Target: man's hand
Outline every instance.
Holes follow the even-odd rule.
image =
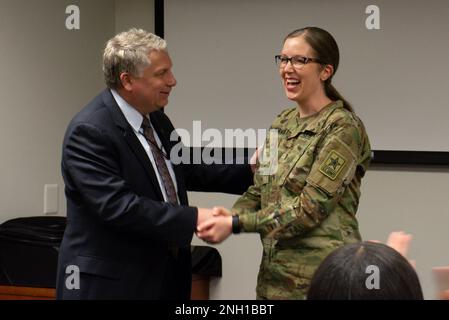
[[[390,233],[387,241],[386,244],[387,245],[394,249],[398,252],[409,261],[410,264],[415,268],[416,268],[416,264],[415,260],[410,260],[407,255],[409,250],[410,244],[413,236],[402,231],[396,231]],[[382,243],[380,241],[376,240],[370,240],[370,242]]]
[[[449,290],[445,290],[445,291],[440,292],[439,297],[441,300],[449,300]]]
[[[203,240],[209,243],[219,243],[226,239],[232,232],[232,215],[217,215],[198,226],[197,236]]]
[[[198,231],[199,224],[200,225],[209,219],[213,217],[213,213],[211,209],[203,208],[198,208],[197,228]]]
[[[212,213],[214,217],[219,216],[232,216],[232,212],[227,209],[223,207],[215,207],[212,209]]]
[[[391,232],[389,236],[386,244],[391,247],[397,251],[402,255],[407,258],[407,256],[412,238],[412,235],[406,233],[402,231],[397,231],[395,232]]]

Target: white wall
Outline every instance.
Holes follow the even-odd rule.
[[[319,26],[329,30],[338,42],[341,55],[340,64],[333,83],[356,107],[373,139],[372,144],[375,149],[392,150],[449,151],[447,120],[449,116],[447,92],[449,88],[449,63],[442,63],[449,54],[449,43],[447,39],[449,4],[448,0],[415,1],[411,7],[409,0],[319,0],[284,0],[279,2],[271,0],[166,0],[165,35],[173,52],[173,58],[181,63],[175,64],[174,72],[179,78],[178,90],[172,95],[172,102],[179,101],[196,116],[208,110],[209,114],[202,125],[214,128],[265,128],[275,114],[279,112],[289,104],[280,85],[278,70],[274,63],[274,55],[280,54],[283,38],[292,30],[306,26]],[[368,17],[365,10],[375,3],[379,8],[380,30],[367,29],[365,22]],[[181,126],[191,128],[192,116],[172,114]]]
[[[143,28],[151,32],[154,28],[154,0],[80,0],[76,1],[48,0],[33,1],[23,0],[0,0],[0,69],[3,75],[0,79],[0,144],[1,148],[0,167],[0,223],[15,217],[42,215],[44,203],[44,184],[55,184],[59,185],[58,204],[58,214],[65,215],[66,209],[60,166],[61,148],[64,132],[71,118],[99,92],[104,88],[103,76],[101,71],[102,59],[102,51],[107,40],[117,32],[127,29],[133,26]],[[80,30],[68,31],[65,26],[67,5],[76,4],[80,10]]]
[[[65,214],[65,201],[63,197],[63,183],[60,171],[61,144],[66,127],[71,118],[103,87],[101,68],[101,51],[106,41],[114,32],[114,8],[112,0],[98,0],[94,1],[42,0],[38,1],[18,0],[1,0],[0,5],[0,69],[2,73],[0,80],[0,144],[1,148],[0,167],[0,222],[16,217],[43,215],[44,184],[59,184],[59,214]],[[68,31],[65,26],[67,5],[76,3],[79,7],[81,20],[80,30]]]
[[[127,30],[132,27],[141,28],[149,32],[154,32],[154,0],[115,0],[115,33]]]

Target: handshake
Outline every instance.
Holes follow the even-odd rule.
[[[224,207],[215,207],[212,209],[198,208],[198,213],[196,234],[199,238],[208,243],[219,243],[225,240],[232,232],[232,213]],[[250,159],[251,170],[254,174],[259,165],[259,159],[263,151],[263,147],[258,147]]]
[[[198,212],[197,227],[196,234],[199,238],[208,243],[219,243],[225,240],[232,232],[232,213],[225,208],[221,207],[215,207],[212,209],[198,208]]]

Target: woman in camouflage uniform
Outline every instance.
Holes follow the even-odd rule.
[[[273,135],[268,135],[265,145],[265,154],[277,154],[276,161],[271,161],[268,169],[261,160],[254,178],[254,183],[232,208],[232,217],[224,216],[225,208],[216,209],[216,217],[199,227],[198,235],[207,241],[220,242],[232,232],[256,232],[260,234],[263,246],[263,255],[258,276],[257,299],[304,299],[312,277],[320,262],[331,252],[347,243],[353,243],[361,240],[355,215],[359,204],[361,180],[367,170],[371,157],[370,143],[363,124],[347,101],[338,93],[331,83],[339,63],[339,51],[336,41],[327,31],[312,26],[291,32],[285,39],[281,55],[275,56],[286,95],[291,100],[297,102],[297,107],[285,110],[274,121],[270,129],[276,130],[279,139],[273,143]]]

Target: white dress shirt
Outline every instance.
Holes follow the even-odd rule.
[[[154,157],[151,151],[150,145],[145,137],[141,128],[143,117],[136,109],[129,104],[119,95],[117,91],[111,89],[111,92],[120,109],[124,115],[127,121],[131,126],[136,136],[140,142],[147,154],[150,160],[159,183],[160,189],[163,195],[165,201],[168,201],[167,195],[160,175],[155,163]],[[166,164],[174,185],[177,193],[178,188],[174,172],[171,161],[169,159],[165,159]],[[153,130],[157,145],[165,154],[166,152],[159,138],[150,121],[151,126],[151,130]],[[179,203],[179,198],[177,194],[178,201]]]

